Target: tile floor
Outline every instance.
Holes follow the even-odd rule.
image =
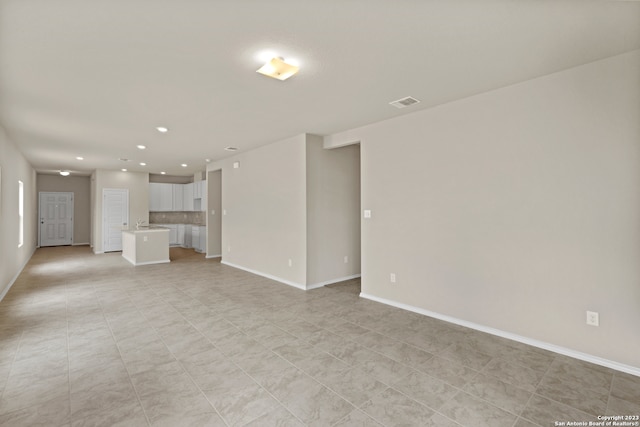
[[[306,426],[362,426],[517,427],[552,426],[557,421],[592,421],[599,415],[640,414],[640,378],[611,370],[369,301],[358,297],[359,283],[354,281],[306,292],[231,268],[188,250],[172,249],[172,264],[132,267],[117,254],[92,255],[87,247],[39,248],[0,306],[0,426]]]

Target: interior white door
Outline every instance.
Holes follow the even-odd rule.
[[[40,247],[51,246],[71,245],[73,241],[73,192],[39,192],[39,211],[40,215],[39,228],[39,243]]]
[[[129,194],[127,189],[103,189],[103,252],[122,251],[122,229],[128,227],[129,221]]]

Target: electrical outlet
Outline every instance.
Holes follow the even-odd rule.
[[[370,219],[372,214],[371,211],[372,210],[364,210],[363,215],[364,213],[364,218],[369,219]]]
[[[288,259],[288,266],[291,267],[292,267],[292,259]]]
[[[148,236],[143,236],[143,241],[146,242],[148,241]]]
[[[586,314],[586,324],[592,326],[599,326],[599,313],[597,312],[587,311]]]
[[[347,264],[348,262],[348,257],[346,254],[344,257],[344,263]]]
[[[396,283],[396,275],[395,273],[391,273],[390,276],[390,282],[392,283]]]

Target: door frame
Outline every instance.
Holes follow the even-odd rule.
[[[123,188],[103,188],[102,193],[102,240],[101,244],[102,248],[102,253],[106,253],[106,240],[107,230],[106,211],[107,205],[105,202],[107,192],[111,191],[115,191],[122,192],[126,193],[126,206],[125,213],[126,211],[125,224],[121,227],[128,226],[129,222],[129,189]]]
[[[70,237],[71,245],[73,245],[74,234],[74,208],[75,210],[74,199],[75,195],[74,192],[66,192],[44,191],[39,191],[38,194],[38,238],[37,243],[38,247],[41,247],[42,217],[42,198],[43,194],[65,194],[70,195],[71,213],[71,218]]]

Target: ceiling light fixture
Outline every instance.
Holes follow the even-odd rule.
[[[208,158],[204,160],[207,162],[205,163],[210,163],[211,161],[212,160]]]
[[[146,146],[144,145],[137,145],[136,147],[141,150],[147,149],[146,148]]]
[[[168,132],[169,129],[167,127],[159,126],[160,127],[156,127],[156,130],[162,133],[164,133]]]
[[[140,162],[139,165],[141,166],[145,166],[148,165],[144,162]]]
[[[127,169],[126,168],[122,168],[121,171],[123,172],[127,172]]]
[[[80,156],[77,156],[76,159],[79,160],[84,160],[84,158]]]
[[[182,165],[181,163],[181,166],[186,168],[188,165],[183,163]]]
[[[257,72],[266,76],[274,78],[283,81],[289,78],[294,75],[299,71],[299,67],[286,62],[284,60],[282,57],[274,57],[257,70]]]
[[[131,159],[123,158],[119,158],[119,160],[125,162],[129,162],[130,160]]]
[[[60,173],[59,174],[63,176],[68,176],[70,175],[70,171],[62,170],[58,172]]]
[[[230,147],[225,147],[225,150],[228,151],[237,151],[238,149],[237,147],[233,147],[229,146]]]
[[[165,171],[161,171],[160,174],[164,175],[167,173]]]

